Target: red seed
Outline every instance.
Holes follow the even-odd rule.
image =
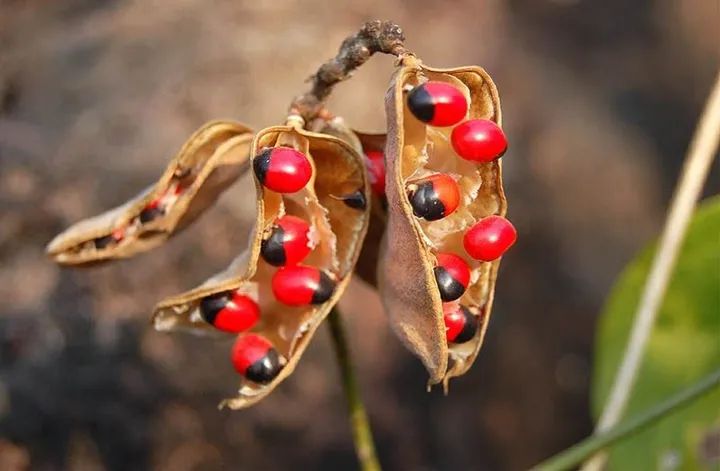
[[[464,159],[477,162],[491,162],[502,156],[507,151],[507,140],[501,128],[494,121],[480,119],[466,121],[454,128],[451,135],[451,139],[454,150],[458,155]]]
[[[451,253],[440,253],[436,255],[437,263],[434,272],[442,300],[446,302],[458,299],[463,295],[470,281],[470,269],[467,263],[460,257]]]
[[[430,221],[439,220],[453,213],[458,207],[460,200],[460,191],[457,182],[450,176],[446,174],[435,174],[414,183],[415,188],[409,196],[409,199],[415,215]]]
[[[203,298],[200,304],[200,313],[204,320],[218,329],[226,332],[237,333],[245,331],[253,327],[257,322],[260,316],[260,308],[252,298],[234,291],[220,293]]]
[[[465,118],[468,108],[466,97],[455,87],[445,82],[429,81],[414,88],[407,96],[408,107],[415,117],[421,121],[436,127],[442,127],[453,126]]]
[[[232,348],[231,355],[231,360],[236,371],[250,380],[262,384],[266,384],[270,382],[278,375],[282,368],[282,361],[280,356],[269,340],[257,334],[246,334],[238,337]]]
[[[294,193],[305,187],[311,178],[312,172],[312,167],[306,156],[293,148],[285,147],[266,148],[252,160],[255,174],[261,184],[273,191],[281,193]]]
[[[333,294],[335,286],[335,282],[323,271],[317,268],[303,265],[295,265],[281,268],[277,270],[272,279],[271,283],[274,296],[282,303],[291,306],[301,306],[313,304],[321,304],[328,300]]]
[[[366,151],[366,167],[367,165],[369,179],[372,191],[378,196],[385,196],[385,184],[386,172],[384,158],[384,153],[381,151]]]
[[[443,305],[444,320],[446,328],[446,337],[448,342],[453,343],[464,343],[474,338],[478,327],[478,318],[465,306],[455,303],[447,303]]]
[[[261,254],[264,260],[271,265],[278,266],[293,265],[299,263],[306,258],[312,249],[309,239],[309,234],[310,226],[306,221],[298,217],[290,215],[286,215],[276,220],[269,236],[262,241],[261,250]]]
[[[513,225],[506,219],[500,216],[493,215],[482,219],[472,226],[465,234],[463,240],[463,244],[466,251],[473,259],[484,261],[492,261],[503,255],[515,242],[517,238],[517,233]]]

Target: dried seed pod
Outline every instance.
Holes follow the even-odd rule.
[[[301,191],[281,194],[270,190],[255,179],[257,194],[257,219],[249,247],[224,271],[212,277],[195,289],[160,302],[155,310],[153,322],[157,330],[166,331],[179,329],[200,332],[218,331],[202,318],[200,311],[203,300],[220,293],[231,291],[249,296],[259,305],[260,321],[246,335],[256,335],[267,341],[264,348],[273,355],[269,360],[263,359],[261,381],[253,381],[254,373],[249,366],[257,355],[247,360],[241,348],[236,346],[233,357],[237,370],[244,374],[237,397],[222,402],[233,409],[250,406],[269,394],[284,378],[291,374],[317,328],[341,295],[350,280],[367,229],[370,211],[369,207],[359,209],[346,205],[341,197],[357,191],[367,194],[370,190],[365,174],[362,157],[347,142],[329,135],[310,132],[293,126],[278,126],[265,129],[256,135],[252,149],[252,156],[262,155],[265,150],[279,147],[292,148],[306,156],[313,170],[309,182]],[[260,256],[262,242],[274,228],[278,219],[289,215],[298,217],[310,225],[308,235],[314,249],[303,259],[303,265],[279,268],[268,263]],[[290,285],[292,296],[274,296],[272,282],[275,277],[276,284],[291,283],[285,279],[281,282],[275,276],[281,270],[287,275],[289,268],[302,271],[292,282],[302,277],[302,283]]]
[[[156,183],[131,200],[122,205],[97,216],[78,222],[54,238],[47,247],[47,253],[57,263],[68,265],[87,265],[111,259],[125,258],[161,245],[169,237],[191,223],[216,200],[219,195],[240,177],[247,167],[252,139],[252,131],[242,124],[224,121],[213,121],[204,125],[189,138],[169,164]]]
[[[386,140],[386,134],[360,132],[351,130],[342,118],[336,117],[330,120],[322,122],[322,126],[318,126],[321,132],[335,136],[349,144],[359,153],[363,155],[371,187],[371,213],[369,227],[355,271],[362,280],[375,287],[377,286],[378,260],[381,242],[385,229],[385,223],[387,216],[387,201],[385,197],[385,160],[384,156]],[[382,194],[377,190],[382,187]]]
[[[506,214],[506,202],[502,185],[500,160],[470,161],[457,155],[451,144],[452,127],[433,126],[432,120],[420,119],[410,111],[407,94],[426,82],[449,84],[465,96],[468,106],[466,120],[482,119],[501,124],[501,113],[497,90],[487,73],[477,66],[442,70],[425,67],[414,57],[405,55],[401,67],[394,76],[386,101],[388,128],[386,153],[387,171],[386,193],[388,200],[388,219],[381,260],[379,288],[391,325],[404,344],[422,360],[430,375],[429,384],[443,382],[446,388],[449,379],[467,372],[478,353],[488,324],[499,261],[485,262],[469,257],[463,247],[463,235],[475,223],[486,216]],[[440,219],[428,221],[415,216],[408,192],[408,185],[436,174],[446,174],[456,179],[460,194],[458,208]],[[468,329],[459,339],[463,341],[448,344],[443,312],[443,299],[453,299],[456,294],[463,313],[474,313],[470,321],[477,319],[478,329]],[[436,278],[438,253],[457,254],[470,267],[470,275],[466,290],[447,290],[452,283],[442,277]],[[448,293],[441,293],[438,283],[449,285],[443,287]],[[453,332],[453,339],[460,334]]]
[[[363,280],[372,286],[377,287],[377,276],[379,256],[382,239],[385,229],[387,214],[387,200],[385,196],[385,151],[386,135],[355,132],[362,146],[362,150],[365,155],[365,162],[372,190],[372,208],[368,232],[355,271]],[[378,191],[382,187],[382,194]]]

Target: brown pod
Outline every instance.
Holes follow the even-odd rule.
[[[387,200],[384,193],[385,169],[384,157],[386,138],[386,134],[378,134],[364,133],[356,131],[355,133],[361,142],[364,159],[372,194],[372,209],[368,231],[355,272],[366,282],[376,288],[378,284],[377,276],[380,248],[386,224],[387,214]]]
[[[393,329],[405,345],[422,360],[430,375],[429,384],[447,383],[450,378],[467,372],[478,353],[488,324],[499,261],[482,262],[471,259],[463,248],[463,235],[477,220],[490,215],[505,215],[506,201],[503,191],[500,160],[479,164],[459,158],[451,144],[452,127],[433,127],[414,116],[407,104],[408,93],[426,81],[443,82],[462,92],[469,104],[466,119],[486,119],[501,125],[501,113],[497,90],[488,74],[480,67],[465,67],[454,69],[434,69],[424,66],[415,57],[406,56],[393,78],[386,100],[388,127],[386,154],[388,214],[387,228],[380,258],[379,285],[382,299]],[[478,327],[471,339],[448,345],[443,314],[443,303],[435,275],[436,255],[443,252],[459,255],[468,263],[471,273],[468,285],[458,301],[477,316]],[[456,181],[460,196],[458,206],[436,220],[427,220],[416,216],[409,195],[423,179],[439,173],[449,175]]]
[[[387,201],[384,195],[385,168],[384,157],[386,134],[382,133],[367,133],[351,130],[341,117],[337,117],[322,122],[321,133],[329,134],[339,138],[352,146],[357,152],[361,154],[367,171],[371,192],[372,208],[368,230],[355,271],[361,279],[372,286],[377,288],[377,275],[379,251],[387,217]]]
[[[213,328],[201,315],[200,306],[203,299],[221,293],[232,291],[246,294],[257,302],[260,313],[259,322],[249,331],[269,340],[284,365],[277,376],[264,384],[242,378],[238,395],[221,403],[233,409],[247,407],[261,400],[292,372],[319,325],[342,294],[350,279],[366,233],[370,212],[368,204],[361,208],[348,201],[347,196],[369,191],[361,157],[349,144],[335,137],[303,130],[298,126],[277,126],[264,129],[256,135],[252,146],[253,166],[256,170],[257,218],[249,246],[226,270],[212,277],[195,289],[162,301],[156,306],[153,320],[155,328],[160,331],[187,330],[198,332],[213,332]],[[322,271],[335,285],[331,295],[301,306],[290,306],[278,300],[272,287],[280,270],[261,257],[261,247],[277,219],[287,214],[308,221],[313,249],[302,264]],[[278,147],[283,153],[292,148],[307,157],[312,169],[310,180],[305,187],[295,192],[280,193],[270,190],[257,175],[263,156],[276,155]],[[265,180],[266,185],[273,183]]]
[[[218,196],[241,176],[247,167],[253,132],[243,124],[225,121],[214,121],[206,124],[196,131],[181,148],[156,183],[132,199],[120,206],[94,217],[78,222],[54,238],[46,248],[47,253],[55,262],[66,265],[88,265],[112,259],[126,258],[159,246],[172,235],[188,225],[216,201]]]

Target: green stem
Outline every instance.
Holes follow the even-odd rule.
[[[570,469],[578,465],[584,460],[593,454],[621,440],[642,430],[657,421],[687,405],[694,400],[709,392],[720,384],[720,370],[717,370],[693,385],[671,397],[671,398],[643,413],[623,422],[607,431],[598,433],[563,451],[532,468],[533,471],[558,471]]]
[[[362,471],[380,471],[381,469],[375,450],[371,429],[365,408],[361,398],[359,388],[353,367],[342,321],[339,310],[335,306],[329,314],[329,326],[337,360],[339,367],[350,416],[354,445]]]

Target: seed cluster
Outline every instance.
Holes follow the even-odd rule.
[[[186,189],[185,185],[189,183],[186,175],[182,180],[175,178],[171,181],[166,190],[162,192],[159,196],[153,199],[142,208],[138,214],[125,224],[116,228],[108,235],[95,238],[92,243],[97,250],[107,249],[123,242],[124,238],[134,235],[142,230],[155,220],[166,214],[178,200]]]
[[[260,253],[263,261],[269,265],[277,268],[271,278],[270,286],[275,299],[290,308],[324,304],[332,295],[336,286],[334,277],[320,268],[301,264],[310,254],[316,245],[311,240],[311,224],[301,217],[286,214],[276,218],[262,239]],[[209,295],[202,299],[199,307],[202,318],[216,328],[228,332],[239,334],[231,353],[231,360],[236,370],[248,380],[261,384],[268,384],[277,377],[287,360],[280,354],[269,339],[257,333],[245,333],[253,328],[262,318],[261,310],[257,302],[248,295],[236,291]],[[253,169],[258,182],[267,190],[283,195],[296,193],[304,189],[312,179],[313,167],[305,154],[291,147],[277,146],[264,149],[253,158]]]
[[[187,141],[169,164],[156,184],[124,204],[95,217],[78,222],[54,238],[48,246],[47,253],[58,263],[70,265],[89,265],[104,261],[128,257],[155,247],[187,225],[214,202],[215,198],[239,177],[247,160],[252,137],[250,129],[239,123],[223,121],[213,121],[198,129]]]
[[[451,134],[452,147],[458,157],[473,162],[491,162],[501,157],[507,149],[506,139],[500,127],[491,120],[481,119],[465,120],[470,105],[464,94],[451,84],[437,81],[428,81],[413,88],[407,95],[407,106],[415,118],[428,125],[438,127],[454,127]],[[446,303],[443,308],[448,342],[459,343],[467,342],[475,336],[478,324],[470,309],[465,305],[450,304],[463,296],[470,282],[470,267],[461,256],[451,253],[436,253],[435,277],[442,301]],[[408,185],[408,197],[416,217],[431,221],[441,220],[456,211],[461,202],[461,193],[456,179],[445,173],[436,173]],[[503,217],[493,215],[480,220],[467,230],[463,239],[466,254],[476,260],[490,262],[497,259],[515,242],[516,234],[512,224]]]
[[[427,367],[432,385],[467,372],[479,351],[489,319],[499,260],[516,241],[516,231],[507,219],[500,160],[507,148],[497,93],[490,77],[479,67],[439,70],[424,66],[414,55],[402,55],[387,98],[388,134],[365,134],[356,132],[326,111],[305,122],[306,113],[293,107],[285,125],[266,128],[254,135],[246,126],[230,122],[209,122],[189,138],[155,185],[124,205],[75,225],[52,241],[47,252],[59,263],[80,265],[130,256],[157,246],[193,221],[248,168],[255,174],[256,218],[249,246],[224,270],[193,289],[159,302],[152,321],[158,331],[183,330],[235,335],[230,361],[242,378],[237,397],[223,401],[231,408],[247,407],[262,399],[293,371],[312,336],[348,284],[353,270],[379,289],[391,327]]]

